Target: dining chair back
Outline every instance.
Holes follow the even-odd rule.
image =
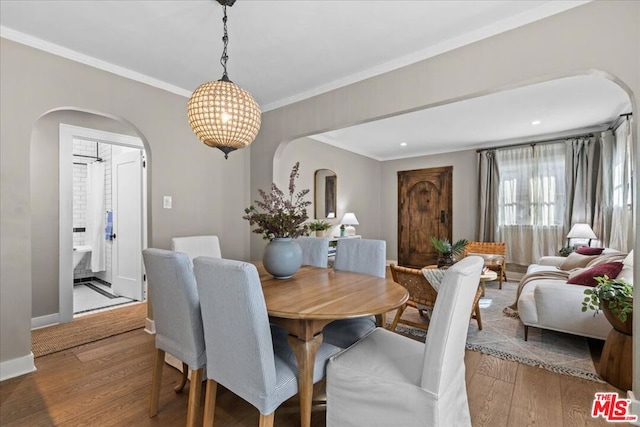
[[[384,278],[386,274],[386,242],[382,240],[349,238],[338,240],[333,268],[338,271],[347,271],[372,275]],[[370,316],[348,319],[336,320],[326,325],[323,331],[324,341],[345,349],[364,337],[378,326],[383,326],[386,321],[384,314],[377,316]]]
[[[257,269],[253,264],[233,260],[199,257],[194,260],[194,271],[200,297],[207,357],[207,384],[203,425],[209,426],[213,424],[217,383],[219,383],[257,408],[260,413],[261,425],[272,425],[274,412],[280,404],[298,392],[296,357],[287,342],[287,333],[282,328],[270,325],[265,301]],[[314,372],[314,383],[323,378],[327,359],[340,350],[324,343],[318,351]]]
[[[373,275],[384,278],[386,274],[386,241],[382,240],[346,238],[338,240],[336,250],[335,260],[333,268],[336,270],[348,271]]]
[[[471,307],[476,293],[483,264],[482,258],[471,256],[460,261],[446,271],[440,286],[425,344],[382,328],[378,328],[356,343],[330,360],[327,370],[327,425],[344,427],[368,425],[437,426],[471,426],[466,388],[464,356]]]
[[[392,263],[390,269],[394,281],[407,289],[409,293],[409,300],[402,306],[398,309],[390,327],[391,332],[395,330],[398,323],[408,324],[408,325],[426,330],[429,328],[429,323],[417,322],[401,318],[407,306],[413,307],[418,310],[421,317],[426,312],[429,318],[434,307],[437,296],[437,292],[421,271],[423,270],[399,266]]]
[[[324,238],[312,237],[300,237],[294,240],[298,243],[302,250],[302,265],[314,266],[319,267],[326,268],[328,264],[329,239],[325,237]]]
[[[192,264],[194,258],[201,256],[207,256],[217,258],[222,258],[220,245],[218,236],[213,235],[201,235],[197,236],[177,237],[171,238],[171,250],[187,254]]]
[[[188,406],[187,425],[194,425],[199,404],[202,384],[203,369],[206,363],[204,335],[197,287],[189,259],[185,254],[166,250],[149,248],[142,251],[147,278],[149,299],[153,309],[155,328],[155,344],[156,348],[150,405],[150,417],[156,416],[158,410],[160,385],[165,352],[171,354],[183,362],[192,372]]]

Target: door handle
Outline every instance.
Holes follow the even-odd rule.
[[[443,210],[441,210],[440,215],[440,223],[446,223],[446,212]]]
[[[114,233],[110,235],[110,238],[113,240],[117,239],[116,238],[116,234]]]

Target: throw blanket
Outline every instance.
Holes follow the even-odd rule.
[[[542,279],[554,279],[567,281],[571,272],[578,269],[576,269],[569,271],[558,270],[548,271],[541,271],[525,274],[520,281],[517,289],[515,301],[510,305],[503,309],[504,314],[510,317],[519,317],[518,313],[517,304],[520,295],[524,286],[533,280]]]

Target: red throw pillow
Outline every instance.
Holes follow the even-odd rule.
[[[612,279],[616,278],[623,268],[623,263],[619,262],[611,262],[600,264],[591,268],[582,270],[569,276],[567,283],[570,284],[576,284],[593,287],[597,285],[596,277],[604,276],[605,275]]]
[[[603,252],[604,248],[600,248],[584,246],[582,247],[577,248],[576,252],[579,254],[584,255],[599,255]]]

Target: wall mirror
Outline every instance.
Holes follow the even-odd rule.
[[[314,190],[315,219],[336,218],[337,216],[336,208],[337,206],[337,177],[336,173],[328,169],[319,169],[315,171]]]

